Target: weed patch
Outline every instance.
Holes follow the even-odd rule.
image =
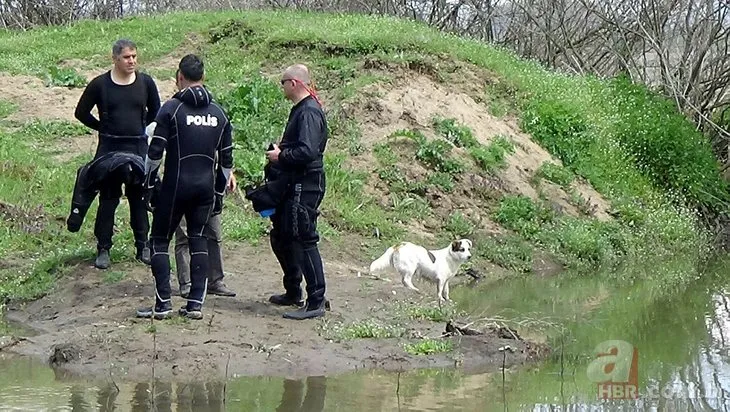
[[[493,172],[499,169],[505,168],[507,164],[506,159],[507,155],[514,153],[514,144],[507,138],[503,136],[498,136],[487,146],[480,145],[468,148],[471,155],[480,167],[487,172]]]
[[[264,154],[269,144],[278,142],[289,113],[290,107],[284,98],[277,84],[263,77],[251,75],[225,93],[221,93],[218,100],[225,109],[234,127],[234,159],[238,173],[242,176],[241,186],[259,183],[263,180],[263,171],[266,161]]]
[[[551,210],[534,203],[529,197],[522,195],[506,195],[500,202],[498,209],[494,215],[495,221],[507,228],[516,232],[526,239],[533,239],[541,230],[544,225],[553,221],[553,215]]]
[[[414,304],[404,302],[396,307],[396,312],[404,315],[411,320],[427,320],[438,323],[446,322],[461,314],[456,308],[450,305],[444,305],[440,307],[416,305]]]
[[[450,340],[429,339],[428,338],[415,343],[410,343],[404,344],[404,350],[411,355],[428,355],[438,353],[442,353],[451,352],[453,349],[453,344]]]
[[[56,66],[51,66],[48,70],[45,82],[46,86],[56,86],[74,88],[79,88],[84,87],[87,83],[86,77],[81,76],[74,68],[60,68]]]
[[[527,273],[532,270],[533,256],[533,246],[518,236],[514,235],[508,235],[497,237],[482,237],[478,239],[479,245],[477,252],[478,256],[506,269],[521,273]]]
[[[450,118],[444,119],[437,117],[433,119],[433,125],[436,131],[443,137],[458,147],[469,148],[479,145],[479,143],[473,135],[471,129],[463,125],[457,123],[456,119]]]
[[[543,162],[536,172],[536,176],[543,178],[548,181],[552,182],[564,188],[568,188],[573,181],[575,176],[571,171],[563,167],[552,162]]]
[[[445,224],[444,229],[455,238],[467,238],[471,236],[474,232],[474,224],[467,219],[460,211],[455,211],[450,214]]]
[[[405,329],[399,326],[393,325],[385,325],[370,319],[352,323],[348,325],[336,325],[331,330],[326,328],[325,336],[329,339],[341,340],[364,339],[372,339],[395,338],[402,337],[405,333]]]

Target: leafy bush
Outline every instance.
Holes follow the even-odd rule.
[[[488,146],[478,145],[469,148],[470,153],[480,167],[485,170],[491,172],[506,167],[506,155],[509,154],[514,153],[514,145],[505,136],[497,136]]]
[[[646,87],[632,84],[627,78],[618,78],[610,84],[613,109],[622,114],[621,121],[614,124],[614,133],[617,140],[631,156],[639,170],[651,179],[657,186],[699,203],[721,207],[721,202],[728,200],[727,191],[719,173],[718,165],[707,137],[698,132],[686,118],[676,111],[674,104],[667,99],[650,92]]]
[[[262,172],[266,161],[264,153],[269,144],[279,142],[288,117],[289,107],[278,86],[265,78],[258,76],[251,76],[227,92],[220,95],[217,99],[225,109],[234,127],[234,153],[236,166],[243,178],[242,185],[259,182],[262,178]]]
[[[553,215],[552,211],[534,203],[529,197],[522,195],[506,195],[502,199],[494,216],[495,220],[507,228],[515,231],[527,239],[532,239],[540,232],[543,225],[553,220]]]
[[[84,87],[87,83],[86,78],[77,73],[75,69],[71,68],[60,68],[55,66],[51,66],[46,74],[46,86],[56,86],[74,88]]]
[[[437,132],[443,137],[458,147],[469,148],[479,145],[478,141],[474,137],[471,129],[466,126],[457,123],[456,119],[451,118],[443,119],[436,116],[433,120],[433,124]]]
[[[471,236],[474,231],[474,225],[459,211],[455,211],[450,214],[444,228],[448,232],[453,236],[460,238],[467,237]]]
[[[463,164],[456,159],[451,157],[450,154],[452,147],[447,141],[440,139],[432,140],[421,143],[416,153],[416,158],[435,170],[453,175],[463,172],[465,168]]]
[[[532,260],[533,246],[526,242],[516,235],[508,235],[506,236],[497,238],[487,237],[479,239],[478,255],[501,267],[521,273],[526,273],[532,271]]]
[[[542,163],[536,172],[536,176],[541,177],[560,186],[566,188],[571,184],[574,179],[574,174],[566,168],[552,162],[547,161]]]
[[[567,166],[573,165],[588,152],[593,141],[587,131],[587,123],[578,111],[572,109],[561,102],[553,100],[536,100],[528,104],[523,112],[522,127],[527,131],[542,145],[549,151],[555,155]]]

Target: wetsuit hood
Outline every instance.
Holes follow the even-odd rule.
[[[206,107],[212,102],[213,98],[212,94],[202,85],[196,85],[178,91],[173,97],[178,99],[190,106],[197,107]]]

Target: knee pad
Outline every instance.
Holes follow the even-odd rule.
[[[170,240],[165,238],[152,237],[149,242],[151,249],[151,255],[154,259],[154,255],[159,254],[168,254]]]
[[[198,252],[207,252],[207,239],[203,236],[190,236],[188,239],[189,247],[191,254]]]

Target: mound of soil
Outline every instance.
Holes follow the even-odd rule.
[[[536,201],[541,195],[532,182],[535,173],[544,162],[551,162],[559,165],[562,163],[520,130],[515,119],[510,117],[499,118],[492,115],[484,104],[479,103],[471,96],[471,92],[461,85],[444,85],[433,80],[429,75],[411,73],[406,76],[398,76],[389,84],[376,84],[368,87],[348,108],[353,111],[362,131],[362,143],[370,149],[398,130],[411,129],[419,130],[433,138],[432,123],[434,118],[450,118],[469,128],[480,143],[487,145],[498,136],[504,136],[514,144],[515,152],[507,156],[507,166],[491,178],[499,182],[499,188],[502,192],[525,195]],[[609,203],[586,182],[576,180],[571,186],[586,202],[586,206],[597,219],[608,220]],[[569,194],[560,187],[549,182],[543,182],[542,193],[564,213],[578,217],[581,213],[572,202]],[[449,195],[450,210],[474,203],[474,190],[484,183],[482,178],[461,179],[462,185]],[[460,73],[472,73],[466,77],[472,79],[484,78],[464,67]],[[481,219],[485,225],[494,226],[488,219]],[[361,163],[374,162],[372,158],[365,158]],[[409,168],[421,168],[415,161]]]

